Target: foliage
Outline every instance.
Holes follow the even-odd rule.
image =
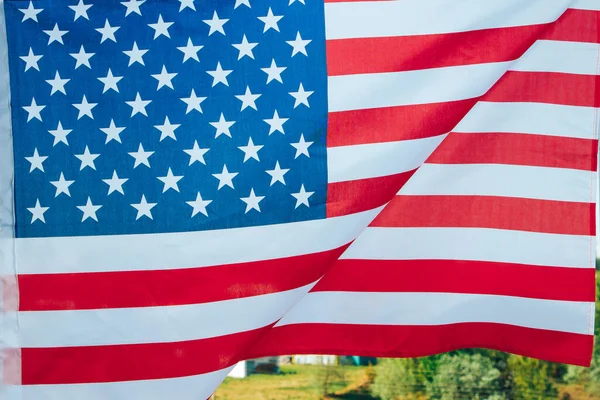
[[[375,368],[376,375],[373,383],[371,387],[372,394],[379,397],[383,400],[389,400],[412,395],[416,396],[425,394],[430,380],[433,379],[437,365],[437,357],[428,357],[419,359],[382,359]]]
[[[476,400],[501,400],[505,398],[502,392],[502,386],[501,373],[496,367],[492,359],[481,354],[466,354],[445,355],[441,357],[438,364],[437,373],[432,381],[428,384],[428,392],[431,399],[450,400],[462,398],[466,398]]]
[[[512,397],[527,400],[540,400],[556,398],[558,393],[551,376],[552,369],[550,363],[534,359],[513,355],[509,355],[507,365],[510,373]]]
[[[329,365],[323,364],[314,366],[311,370],[311,384],[316,394],[321,398],[325,398],[339,388],[346,385],[345,370],[335,365]]]

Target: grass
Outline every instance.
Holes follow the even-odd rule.
[[[321,399],[323,376],[325,367],[308,365],[282,365],[280,374],[276,375],[260,374],[252,375],[244,379],[227,378],[217,391],[215,395],[215,400],[316,400]],[[358,400],[369,400],[373,399],[364,388],[364,384],[368,384],[367,367],[342,366],[344,367],[334,367],[336,372],[331,376],[330,399]]]
[[[320,366],[298,365],[283,365],[281,369],[281,373],[277,375],[257,374],[244,379],[227,378],[217,391],[214,400],[319,400],[324,399],[321,395],[322,388],[319,384],[322,371]],[[369,369],[365,367],[347,367],[336,367],[335,370],[344,372],[334,377],[330,392],[326,398],[332,400],[336,399],[345,400],[377,400],[369,394],[369,387],[371,382]],[[581,385],[573,384],[569,385],[563,384],[558,386],[559,394],[558,399],[581,400],[600,400],[600,397],[594,396],[586,392]]]

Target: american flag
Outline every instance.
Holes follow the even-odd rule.
[[[593,346],[595,222],[600,53],[600,0],[403,0],[399,1],[241,0],[5,0],[0,15],[0,271],[2,302],[0,318],[0,398],[9,400],[200,399],[208,397],[238,361],[258,356],[311,353],[414,357],[468,347],[484,347],[560,362],[589,365]]]

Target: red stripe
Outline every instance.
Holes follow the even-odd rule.
[[[19,275],[20,311],[73,310],[130,307],[163,306],[204,303],[253,296],[289,290],[309,284],[319,279],[327,269],[339,256],[347,246],[320,253],[287,258],[210,267],[171,270],[54,274]]]
[[[389,37],[328,40],[326,45],[328,76],[368,73],[395,72],[472,64],[511,61],[521,56],[549,25],[545,24],[481,30],[451,33]]]
[[[44,348],[23,348],[21,352],[22,356],[22,385],[89,383],[171,378],[202,374],[228,367],[239,361],[242,352],[268,330],[269,326],[264,328],[220,337],[182,342],[74,347]]]
[[[465,164],[474,163],[505,164],[563,168],[596,171],[596,161],[598,150],[598,140],[513,133],[461,133],[453,132],[444,139],[444,142],[431,154],[426,163],[449,164]]]
[[[595,302],[595,269],[551,267],[506,263],[453,260],[354,260],[344,259],[338,261],[333,269],[324,276],[312,291],[387,292],[424,292],[480,294],[501,295],[556,300]]]
[[[560,73],[507,71],[498,81],[482,98],[487,101],[510,102],[535,102],[581,106],[600,107],[600,97],[596,97],[595,88],[600,85],[600,76]]]
[[[567,202],[547,200],[490,196],[453,196],[417,196],[401,195],[395,197],[369,226],[382,227],[458,227],[489,228],[576,235],[595,235],[595,204],[591,203]]]
[[[478,99],[465,100],[437,103],[359,110],[328,113],[327,147],[372,143],[417,139],[436,136],[450,132],[474,105]]]
[[[327,201],[327,218],[345,215],[373,209],[382,206],[393,198],[398,191],[408,180],[411,177],[415,170],[394,175],[365,179],[332,183],[328,184]]]
[[[568,41],[583,42],[600,43],[600,31],[598,28],[600,25],[600,12],[588,10],[568,9],[550,28],[543,33],[540,39]]]
[[[264,336],[250,352],[245,354],[247,359],[267,355],[306,354],[327,354],[372,356],[379,357],[421,357],[466,348],[487,348],[550,361],[586,366],[590,365],[594,339],[593,335],[585,335],[520,327],[493,323],[460,323],[460,324],[429,326],[395,326],[328,324],[299,324],[274,328],[269,334]]]

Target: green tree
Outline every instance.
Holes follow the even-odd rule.
[[[512,397],[525,400],[540,400],[556,398],[558,393],[555,386],[551,375],[554,371],[550,363],[534,359],[514,355],[510,355],[507,361],[507,365],[510,376],[511,391]]]
[[[381,359],[375,369],[375,378],[371,387],[371,391],[373,395],[384,400],[393,400],[401,397],[408,398],[416,398],[425,395],[429,382],[434,378],[437,366],[438,356],[424,358],[412,359]]]
[[[496,367],[492,359],[481,354],[475,354],[460,353],[452,355],[448,354],[442,356],[439,361],[437,368],[437,373],[432,381],[429,382],[428,389],[428,393],[432,399],[447,400],[462,399],[485,400],[500,400],[505,399],[502,388],[501,372]]]

